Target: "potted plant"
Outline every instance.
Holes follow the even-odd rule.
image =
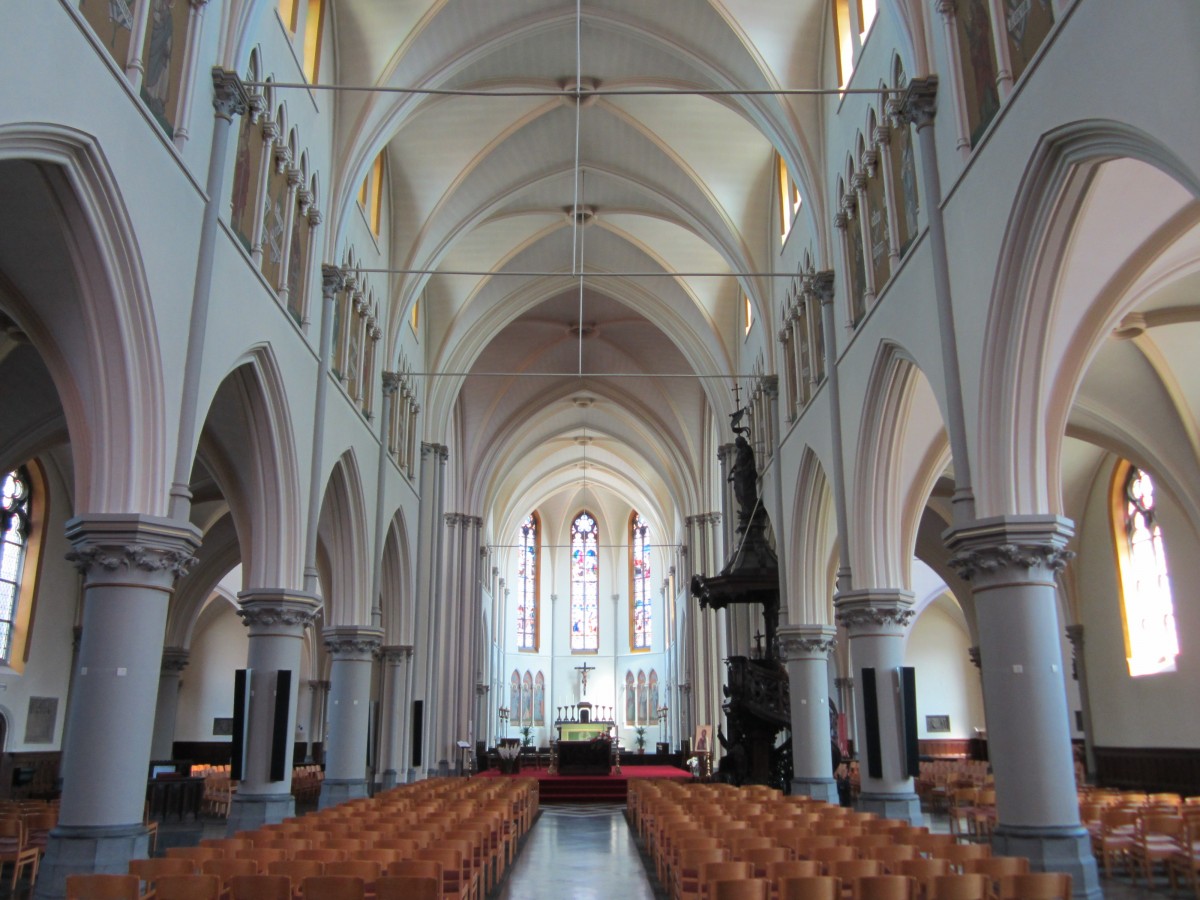
[[[533,746],[533,726],[525,725],[520,727],[519,731],[521,735],[521,746],[524,748],[528,748]]]
[[[645,740],[646,728],[643,726],[638,726],[634,729],[635,737],[635,744],[638,754],[644,754],[646,739]]]

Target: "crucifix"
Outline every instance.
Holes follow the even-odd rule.
[[[756,652],[757,658],[762,659],[762,642],[764,635],[759,631],[753,636],[756,646]]]
[[[583,696],[586,696],[587,676],[588,671],[594,671],[596,667],[589,667],[586,660],[582,666],[575,667],[576,670],[581,671],[581,676],[582,692]]]

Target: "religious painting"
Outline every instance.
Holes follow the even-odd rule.
[[[960,0],[957,11],[957,25],[963,75],[963,83],[968,114],[968,133],[973,147],[999,109],[1000,101],[997,85],[997,70],[988,0]]]
[[[521,724],[528,725],[533,723],[533,682],[531,673],[527,670],[524,676],[522,684],[521,699],[522,702],[520,720]]]
[[[515,724],[519,721],[520,709],[520,705],[521,681],[519,672],[514,669],[510,681],[510,690],[509,713],[510,720]]]
[[[918,229],[919,198],[915,165],[913,138],[910,125],[903,124],[891,129],[889,148],[889,160],[892,170],[898,216],[896,224],[900,256],[904,255],[910,247]]]
[[[659,685],[656,670],[652,669],[649,674],[648,679],[648,705],[651,717],[656,723],[658,719],[659,701]]]
[[[1013,81],[1019,78],[1055,23],[1050,0],[1004,0],[1005,24]]]
[[[230,717],[214,717],[213,721],[212,732],[212,736],[232,736],[234,732],[234,718]]]
[[[304,305],[302,293],[305,272],[307,268],[305,249],[308,245],[311,228],[307,216],[301,215],[298,200],[291,232],[290,248],[286,281],[288,292],[288,309],[297,323],[302,321]]]
[[[345,366],[345,344],[343,337],[352,306],[351,293],[347,288],[337,293],[334,303],[334,318],[332,332],[334,345],[333,352],[332,366],[334,373],[339,379],[344,378]]]
[[[861,225],[857,216],[850,218],[845,229],[849,268],[850,305],[852,321],[856,323],[860,321],[865,313],[865,303],[866,281],[863,239]]]
[[[258,189],[257,183],[261,167],[264,144],[261,135],[261,127],[248,112],[240,117],[240,125],[235,153],[235,162],[232,188],[230,224],[235,234],[247,252],[251,252],[255,228],[255,212]]]
[[[814,354],[814,365],[815,369],[814,380],[818,382],[824,379],[826,363],[824,343],[824,324],[822,316],[818,308],[814,304],[812,311],[811,327],[813,336],[812,343]]]
[[[146,31],[146,43],[142,54],[144,70],[141,94],[151,113],[169,135],[174,135],[175,120],[182,80],[190,5],[186,0],[149,0],[149,18]]]
[[[535,725],[544,725],[545,721],[545,680],[543,672],[539,671],[536,676],[534,686],[533,721]]]
[[[693,744],[693,751],[699,754],[712,752],[713,729],[711,724],[705,724],[696,726],[696,729]]]
[[[867,219],[870,243],[870,260],[873,272],[876,293],[880,293],[890,277],[890,236],[883,180],[878,171],[875,176],[868,179],[865,193],[867,202]]]
[[[121,70],[124,71],[128,63],[129,51],[137,10],[138,0],[82,0],[79,6],[80,12],[90,25]]]
[[[25,740],[26,744],[54,744],[55,728],[57,717],[58,697],[42,697],[30,696],[28,702]]]
[[[625,717],[627,725],[636,725],[636,688],[634,676],[632,671],[627,671],[625,682]]]
[[[262,272],[268,282],[273,289],[279,285],[285,247],[285,235],[287,204],[289,191],[286,174],[279,172],[274,165],[268,179],[268,189],[264,208],[262,242],[263,249],[262,262]]]
[[[349,334],[346,364],[343,376],[347,383],[348,392],[353,399],[358,397],[361,374],[361,349],[363,334],[363,317],[356,303],[348,323]]]
[[[930,733],[950,732],[950,720],[948,715],[926,715],[926,730]]]
[[[648,708],[648,696],[645,671],[639,671],[637,677],[637,716],[638,724],[644,725],[649,723]]]

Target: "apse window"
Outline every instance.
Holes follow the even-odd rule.
[[[572,526],[571,539],[571,622],[570,647],[573,652],[594,652],[598,650],[598,586],[599,582],[598,555],[598,526],[595,519],[586,511],[577,516]]]
[[[518,650],[537,652],[539,644],[539,619],[540,613],[538,591],[539,521],[536,513],[532,513],[522,523],[518,531],[518,558],[517,573],[518,595],[517,616]]]
[[[778,156],[777,160],[778,176],[781,243],[785,243],[801,207],[801,196],[799,187],[792,177],[783,156]]]
[[[1179,648],[1172,593],[1162,530],[1157,518],[1155,487],[1149,474],[1128,462],[1123,462],[1117,469],[1113,493],[1114,533],[1119,569],[1127,661],[1130,675],[1135,677],[1175,671]]]
[[[744,312],[744,335],[748,336],[751,330],[753,323],[753,310],[751,302],[747,295],[743,297]]]
[[[653,628],[650,586],[651,570],[649,535],[649,526],[638,513],[634,512],[631,519],[631,563],[630,568],[631,590],[631,633],[630,646],[632,651],[645,651],[651,649]]]

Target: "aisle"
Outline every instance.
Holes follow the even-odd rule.
[[[611,900],[655,900],[656,894],[643,866],[636,842],[626,823],[623,805],[582,804],[542,805],[538,820],[524,841],[520,855],[500,887],[489,896],[490,900]]]

